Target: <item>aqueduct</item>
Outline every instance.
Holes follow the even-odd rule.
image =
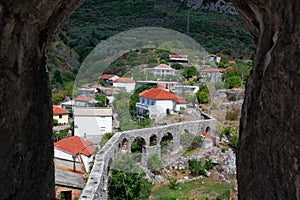
[[[127,131],[123,132],[119,132],[114,135],[96,155],[94,165],[92,170],[88,181],[86,186],[83,191],[81,197],[82,200],[90,200],[107,199],[107,186],[108,172],[116,156],[125,151],[130,149],[131,144],[136,138],[140,138],[144,142],[141,157],[141,164],[146,167],[147,163],[147,159],[154,153],[160,153],[161,147],[161,141],[167,136],[171,138],[173,143],[172,147],[172,151],[175,152],[180,148],[180,143],[181,135],[185,130],[193,134],[198,135],[210,128],[213,130],[215,129],[217,122],[215,119],[211,118],[210,119],[178,123],[159,127],[154,127],[150,128]]]
[[[300,59],[300,0],[271,0],[267,1],[247,0],[231,0],[244,20],[253,39],[256,49],[252,72],[247,81],[245,96],[241,117],[237,164],[238,194],[240,199],[299,199],[300,193],[300,176],[299,172],[300,160],[299,135],[300,85],[299,69]],[[53,142],[50,135],[52,127],[51,92],[48,74],[46,70],[46,48],[51,42],[69,16],[83,0],[66,1],[62,0],[32,0],[28,1],[10,0],[0,0],[0,7],[0,114],[0,166],[2,174],[0,178],[0,191],[2,199],[54,199]]]

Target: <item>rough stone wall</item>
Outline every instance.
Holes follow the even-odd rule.
[[[300,199],[300,133],[299,125],[300,119],[300,70],[299,66],[300,62],[300,1],[296,0],[287,0],[283,1],[273,0],[266,1],[244,0],[232,0],[244,19],[253,38],[256,48],[256,53],[253,64],[253,69],[247,83],[246,89],[245,100],[243,105],[240,129],[239,145],[237,154],[238,180],[238,193],[239,199]]]
[[[195,10],[205,10],[217,13],[222,13],[234,15],[238,15],[238,11],[229,0],[180,0],[184,2],[186,6]]]
[[[50,2],[46,0],[33,0],[29,1],[11,0],[0,0],[0,7],[0,113],[0,167],[1,171],[0,182],[0,189],[1,199],[54,199],[55,195],[54,188],[53,145],[51,138],[52,121],[51,92],[47,73],[45,68],[46,64],[45,50],[46,46],[59,29],[62,24],[80,2],[80,0],[71,1],[55,0]]]
[[[155,127],[143,129],[128,131],[116,133],[105,145],[98,153],[95,158],[95,162],[88,181],[86,186],[82,193],[81,198],[85,200],[87,199],[94,200],[103,199],[107,199],[107,172],[110,167],[108,162],[111,160],[113,161],[116,155],[120,153],[122,149],[122,141],[126,138],[128,142],[128,146],[130,147],[135,138],[140,137],[144,139],[146,144],[145,147],[145,152],[142,153],[142,164],[146,167],[148,158],[155,150],[158,151],[160,150],[160,142],[164,134],[168,132],[172,134],[173,138],[173,151],[175,151],[179,148],[180,144],[180,138],[181,134],[185,129],[194,134],[199,134],[206,130],[208,126],[213,130],[215,129],[217,121],[214,119],[208,119],[208,120],[185,122],[163,126],[161,127]],[[150,138],[154,133],[157,137],[157,145],[150,147]]]

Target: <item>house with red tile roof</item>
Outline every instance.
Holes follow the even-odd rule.
[[[97,101],[90,96],[77,96],[79,97],[75,98],[75,107],[92,107],[99,101]]]
[[[221,82],[222,78],[221,80],[221,73],[222,69],[216,68],[207,68],[205,69],[204,69],[200,71],[201,79],[202,82]]]
[[[53,112],[53,120],[57,120],[59,124],[63,124],[64,125],[69,124],[69,111],[66,110],[57,106],[52,106]]]
[[[113,74],[104,74],[98,78],[102,79],[107,83],[111,83],[115,80],[121,77],[118,76]]]
[[[171,113],[175,112],[179,112],[181,108],[186,108],[186,101],[180,97],[176,95],[175,94],[162,89],[156,88],[151,88],[153,89],[143,91],[139,95],[139,101],[136,105],[138,116],[139,117],[143,119],[144,115],[148,115],[151,119],[153,119],[157,117],[162,117],[166,115],[168,109]]]
[[[89,162],[92,161],[92,155],[96,152],[96,148],[92,145],[92,142],[88,141],[77,136],[71,136],[73,137],[66,138],[54,143],[54,158],[66,160],[76,162],[82,163],[84,168],[83,170],[84,172],[88,172],[89,166]]]
[[[156,76],[168,76],[166,75],[174,76],[175,74],[175,69],[171,68],[169,65],[163,64],[161,64],[153,68],[153,74]]]
[[[129,92],[129,93],[134,91],[136,83],[135,80],[134,80],[131,78],[119,78],[115,80],[111,83],[113,83],[113,87],[123,88],[127,91],[125,92]]]

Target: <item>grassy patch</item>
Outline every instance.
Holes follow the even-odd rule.
[[[164,185],[160,187],[153,188],[151,192],[151,199],[155,200],[172,199],[176,200],[177,199],[185,199],[189,198],[202,199],[208,198],[210,199],[214,199],[223,194],[227,192],[231,189],[230,186],[227,185],[223,183],[214,182],[208,179],[203,179],[203,180],[188,182],[189,183],[184,183],[178,184],[177,190],[174,190],[170,189],[168,185]]]

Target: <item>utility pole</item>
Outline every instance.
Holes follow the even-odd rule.
[[[186,31],[188,35],[190,32],[190,12],[188,9],[187,22],[187,30]]]

